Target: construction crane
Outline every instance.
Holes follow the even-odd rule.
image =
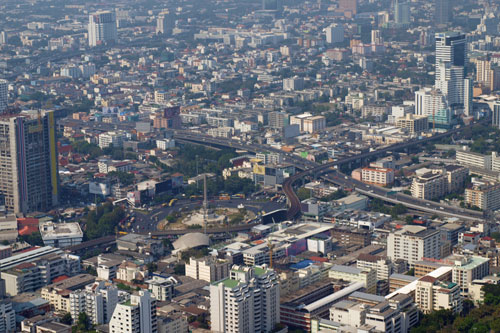
[[[273,268],[273,253],[274,245],[269,239],[267,243],[269,250],[269,256],[270,268]]]

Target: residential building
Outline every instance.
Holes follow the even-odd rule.
[[[405,114],[407,116],[396,119],[396,126],[400,128],[406,129],[411,135],[415,135],[428,130],[428,117],[423,115]]]
[[[332,238],[337,239],[340,245],[346,247],[356,246],[365,247],[371,244],[371,233],[369,230],[361,229],[355,229],[347,227],[337,226],[331,230]]]
[[[376,270],[376,275],[377,281],[384,280],[388,280],[392,274],[397,272],[396,265],[392,263],[392,261],[385,257],[363,253],[358,256],[356,263],[356,268],[364,270]]]
[[[328,277],[330,278],[353,282],[363,282],[368,293],[376,294],[377,284],[377,271],[373,269],[363,269],[357,268],[350,266],[338,265],[334,265],[329,271]]]
[[[155,275],[150,279],[144,282],[148,285],[148,290],[150,290],[153,297],[154,297],[159,301],[170,301],[174,294],[174,288],[176,281],[171,277],[165,277]]]
[[[149,276],[149,272],[146,265],[137,264],[133,262],[124,260],[118,267],[116,274],[116,278],[119,280],[129,282],[133,282],[134,280],[138,281],[142,281]]]
[[[195,258],[191,257],[189,263],[185,267],[185,275],[199,280],[203,280],[208,282],[212,282],[221,280],[228,277],[230,268],[230,263],[224,260],[220,260],[214,257]]]
[[[101,11],[89,15],[88,34],[89,46],[94,47],[103,44],[108,43],[112,43],[116,42],[117,38],[117,34],[116,17],[114,12],[108,11]]]
[[[16,330],[16,314],[12,306],[12,302],[11,301],[7,299],[2,299],[4,300],[0,300],[0,332],[15,332]]]
[[[493,105],[492,120],[492,125],[498,128],[500,128],[500,102],[498,102]]]
[[[394,20],[396,24],[403,25],[409,25],[411,21],[410,2],[407,0],[395,0],[394,5]]]
[[[426,200],[430,200],[442,197],[448,192],[448,186],[446,177],[440,170],[420,169],[419,172],[417,170],[417,176],[413,180],[411,186],[411,192],[413,197]]]
[[[437,229],[432,229],[420,226],[406,225],[402,229],[389,233],[387,240],[387,255],[390,260],[403,259],[411,266],[423,258],[431,258],[440,259],[440,233]]]
[[[126,141],[126,136],[124,133],[118,132],[106,132],[108,133],[103,133],[99,135],[99,147],[101,148],[116,147],[121,147],[123,146],[123,142]]]
[[[281,164],[283,160],[283,158],[282,154],[278,153],[266,152],[262,152],[256,154],[255,158],[261,160],[263,165],[264,164]]]
[[[362,181],[369,184],[373,184],[381,186],[386,186],[392,184],[394,181],[394,169],[380,168],[366,167],[362,169]]]
[[[448,106],[446,98],[441,91],[433,88],[428,88],[426,87],[415,92],[415,115],[421,115],[426,116],[430,119],[440,112],[439,111],[444,109],[448,109]]]
[[[211,331],[216,332],[271,332],[280,321],[280,291],[277,274],[272,270],[264,266],[249,267],[233,266],[228,278],[216,282],[210,285],[211,321]]]
[[[91,323],[94,325],[108,324],[118,302],[118,289],[112,285],[107,285],[103,280],[92,284],[88,285],[84,289],[71,292],[69,296],[70,309],[70,313],[74,321],[77,321],[80,313],[86,313]]]
[[[303,130],[304,132],[312,134],[325,129],[326,127],[326,118],[323,116],[314,116],[304,119],[303,124]]]
[[[44,245],[62,248],[74,245],[81,244],[83,237],[83,232],[78,222],[68,223],[55,223],[50,221],[50,222],[39,223],[39,228]]]
[[[466,188],[465,193],[465,201],[468,205],[477,207],[483,210],[495,210],[500,209],[500,184],[493,183],[479,182],[477,181],[472,184],[470,188]]]
[[[424,276],[417,281],[415,293],[415,302],[420,310],[425,314],[427,314],[433,311],[442,310],[449,310],[456,314],[462,313],[462,297],[460,293],[460,288],[458,284],[451,282],[443,282],[431,276]]]
[[[283,90],[288,91],[304,90],[304,80],[302,77],[294,76],[295,77],[287,78],[283,79]]]
[[[41,297],[46,300],[49,301],[56,311],[60,311],[62,313],[71,313],[70,300],[70,295],[71,291],[73,291],[84,288],[88,285],[93,283],[96,279],[94,276],[87,274],[78,274],[80,275],[73,276],[58,282],[53,283],[42,288],[41,293]]]
[[[109,333],[120,333],[124,332],[133,333],[154,333],[158,332],[158,328],[156,312],[156,299],[154,299],[148,291],[142,290],[137,294],[131,295],[130,300],[117,304],[111,318],[109,325]]]
[[[288,125],[289,123],[288,114],[284,112],[270,112],[268,116],[268,123],[269,127],[276,129],[281,129]]]
[[[481,279],[489,274],[489,259],[477,256],[452,255],[445,259],[454,263],[452,273],[452,281],[459,285],[462,295],[467,296],[471,285],[474,280],[479,280]]]
[[[488,170],[492,170],[492,155],[484,155],[468,151],[462,150],[456,150],[456,159],[457,163],[461,165],[479,168]]]
[[[189,332],[189,327],[187,319],[187,316],[180,313],[176,313],[172,314],[170,313],[166,316],[158,316],[157,319],[158,329],[158,333],[185,333]]]
[[[0,148],[0,162],[2,169],[0,180],[0,193],[2,197],[2,203],[9,210],[15,213],[43,212],[51,209],[58,204],[58,169],[56,137],[56,125],[54,111],[49,111],[41,112],[29,111],[5,117],[0,120],[0,132],[5,142]],[[24,147],[31,147],[25,150]]]

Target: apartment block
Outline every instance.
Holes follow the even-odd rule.
[[[479,280],[488,275],[489,275],[489,265],[490,267],[489,259],[478,256],[473,256],[453,255],[446,258],[446,260],[454,263],[452,273],[452,282],[453,282],[459,285],[462,295],[467,296],[471,285],[474,280]]]
[[[427,116],[421,115],[422,116],[411,114],[406,114],[405,117],[397,118],[396,121],[396,126],[400,128],[406,129],[411,135],[415,135],[428,130],[429,122]]]
[[[213,257],[206,257],[202,258],[190,258],[189,264],[186,264],[186,275],[195,279],[202,280],[209,282],[219,281],[229,276],[230,263]]]
[[[465,202],[471,206],[475,206],[484,210],[496,210],[500,208],[500,184],[481,182],[474,182],[471,187],[465,190]]]
[[[271,332],[280,320],[280,292],[278,278],[275,272],[265,266],[249,267],[233,266],[229,277],[223,280],[215,282],[210,287],[211,332]]]
[[[335,265],[329,270],[328,277],[330,278],[353,282],[360,282],[364,284],[367,291],[369,293],[375,294],[377,289],[377,274],[376,270],[370,269],[362,269],[349,266],[339,265]]]
[[[423,276],[417,283],[415,293],[415,302],[420,310],[425,314],[427,314],[433,311],[442,310],[449,310],[457,314],[462,312],[462,297],[460,293],[460,288],[458,284],[451,282],[442,282],[431,276]]]
[[[394,182],[394,169],[380,168],[366,167],[362,169],[362,181],[366,183],[371,184],[382,186],[386,186]]]
[[[337,239],[341,246],[348,247],[358,245],[356,246],[365,247],[371,244],[371,234],[368,230],[360,229],[354,229],[340,226],[336,226],[331,230],[332,238]]]
[[[426,171],[419,173],[417,170],[417,177],[413,178],[411,186],[411,192],[413,197],[421,199],[430,200],[444,196],[447,192],[448,189],[447,180],[440,170],[435,170],[423,169]],[[423,171],[421,168],[419,171]]]
[[[156,299],[152,297],[148,291],[142,290],[137,293],[138,294],[131,295],[130,300],[116,305],[109,324],[109,333],[121,333],[125,332],[130,333],[158,333],[158,328],[156,310]]]
[[[174,287],[176,283],[175,279],[171,277],[164,277],[155,275],[151,279],[144,281],[148,286],[148,288],[151,292],[153,296],[159,301],[170,301],[174,295]]]
[[[389,233],[387,240],[387,255],[391,260],[401,259],[405,260],[410,266],[412,266],[423,258],[431,258],[440,259],[440,232],[437,230],[424,227],[407,225],[402,228],[402,229]]]

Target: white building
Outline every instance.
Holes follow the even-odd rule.
[[[123,146],[123,142],[126,141],[126,135],[122,133],[118,132],[106,132],[108,133],[103,133],[99,135],[99,147],[102,148],[107,148],[111,146],[114,147],[121,147]]]
[[[402,229],[389,233],[387,240],[387,255],[391,260],[404,259],[411,267],[416,262],[425,258],[431,258],[440,259],[440,231],[433,229],[429,229],[425,227],[408,225],[402,228]]]
[[[331,25],[325,29],[326,37],[326,41],[328,44],[341,43],[344,41],[344,28],[342,25],[338,24],[333,24]]]
[[[433,116],[437,114],[440,110],[449,108],[448,106],[445,95],[439,90],[428,88],[424,88],[415,92],[415,115]]]
[[[171,34],[174,24],[173,19],[167,10],[159,14],[156,21],[156,34],[160,34],[167,35]]]
[[[165,139],[161,140],[156,140],[156,144],[157,148],[164,150],[165,150],[176,147],[175,146],[175,140],[173,139]]]
[[[117,39],[117,34],[116,17],[114,12],[108,11],[101,11],[89,15],[88,34],[89,46],[94,47],[100,45],[104,43],[114,43]]]
[[[62,248],[74,245],[77,245],[81,243],[83,238],[83,232],[78,222],[64,223],[56,223],[49,221],[51,222],[44,222],[39,225],[41,236],[45,246],[50,246]]]
[[[15,312],[12,307],[12,303],[8,300],[7,299],[0,301],[0,332],[15,332],[16,328],[16,316]]]
[[[303,90],[304,88],[304,79],[301,77],[295,76],[291,78],[287,78],[283,79],[283,90],[288,91]]]
[[[156,299],[152,297],[148,291],[142,290],[136,295],[132,295],[129,301],[117,304],[109,324],[109,333],[154,333],[158,332],[156,312]]]
[[[427,314],[435,310],[450,310],[454,313],[460,313],[462,310],[462,298],[459,286],[455,283],[446,283],[430,276],[424,276],[417,281],[415,293],[415,302],[419,308],[423,313]]]
[[[86,286],[84,290],[79,290],[71,292],[69,296],[70,308],[70,313],[74,321],[77,321],[80,313],[86,313],[91,323],[95,325],[107,324],[111,320],[111,316],[118,302],[118,289],[112,285],[106,285],[104,281],[100,281]]]
[[[205,281],[210,282],[218,281],[228,277],[230,268],[230,263],[218,259],[213,257],[195,258],[191,257],[189,263],[185,267],[185,275],[192,278]]]
[[[211,332],[268,332],[272,331],[280,320],[280,312],[279,308],[280,298],[280,292],[277,274],[265,266],[247,267],[237,266],[233,266],[230,277],[212,284],[210,287],[211,321]]]
[[[176,284],[176,280],[171,277],[167,278],[159,276],[153,276],[152,279],[145,281],[148,286],[148,288],[151,292],[153,296],[159,301],[170,301],[174,294],[174,285]]]

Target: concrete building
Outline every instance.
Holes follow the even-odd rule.
[[[142,290],[137,294],[131,295],[130,300],[117,304],[109,324],[109,333],[120,333],[124,332],[131,333],[157,333],[158,331],[156,308],[156,301],[148,291]]]
[[[71,291],[73,291],[84,288],[86,286],[95,282],[95,277],[91,275],[87,274],[78,274],[78,275],[65,279],[59,282],[53,283],[41,289],[41,297],[49,302],[53,306],[56,311],[60,311],[62,313],[71,313],[70,300],[70,295]]]
[[[347,227],[336,226],[332,229],[331,234],[332,234],[332,238],[337,239],[340,245],[345,247],[356,246],[365,247],[371,244],[371,234],[368,230],[362,229],[354,229]]]
[[[406,225],[402,229],[389,233],[387,240],[387,256],[392,260],[403,259],[411,266],[423,258],[431,258],[440,259],[440,232],[437,230],[419,226],[414,226]]]
[[[489,259],[477,256],[452,255],[445,259],[454,263],[452,273],[452,282],[453,282],[459,285],[461,292],[463,296],[468,296],[469,289],[473,281],[481,279],[489,274]]]
[[[356,263],[356,268],[364,270],[376,270],[376,275],[377,281],[384,280],[388,280],[393,273],[397,273],[396,265],[392,263],[392,261],[385,257],[363,253],[358,256]]]
[[[362,269],[349,266],[339,265],[334,265],[329,271],[328,277],[330,278],[353,282],[359,282],[364,283],[366,289],[368,293],[376,294],[377,284],[377,274],[376,270],[372,269]]]
[[[500,102],[498,102],[493,105],[492,121],[492,125],[498,128],[500,128]]]
[[[0,332],[15,332],[16,330],[16,314],[12,306],[12,302],[8,299],[4,299],[0,301]]]
[[[80,313],[86,313],[91,323],[95,325],[107,324],[111,320],[111,316],[118,302],[118,289],[112,285],[107,285],[103,280],[92,284],[88,285],[84,289],[71,292],[69,296],[70,309],[69,313],[70,313],[74,321],[77,321]]]
[[[411,186],[411,192],[413,197],[426,200],[430,200],[444,196],[448,190],[447,180],[444,174],[438,170],[434,170],[424,169],[421,173],[417,173],[417,177],[413,178]]]
[[[386,186],[394,182],[394,169],[380,168],[366,167],[362,169],[362,181],[369,184],[373,184],[381,186]]]
[[[170,301],[174,295],[174,288],[176,281],[171,277],[168,278],[160,276],[155,275],[151,279],[144,281],[148,286],[148,290],[150,290],[153,296],[159,301]]]
[[[287,78],[283,79],[283,90],[288,91],[304,90],[304,80],[302,77],[294,76],[295,77]]]
[[[401,25],[409,25],[411,21],[410,2],[407,0],[395,0],[394,5],[394,20],[396,24]]]
[[[58,204],[58,169],[56,137],[56,126],[54,112],[48,111],[39,113],[30,111],[11,116],[5,117],[0,120],[0,132],[5,141],[0,148],[0,165],[2,165],[0,175],[0,194],[7,209],[16,213],[23,213],[48,211]]]
[[[0,114],[4,113],[8,105],[8,81],[4,80],[5,79],[0,79]]]
[[[396,119],[396,126],[400,128],[406,129],[411,135],[415,135],[428,130],[429,121],[427,116],[422,115],[406,114],[407,116]]]
[[[280,291],[277,274],[272,270],[264,266],[249,267],[233,266],[229,278],[211,284],[210,289],[211,332],[271,332],[280,321]]]
[[[470,188],[466,188],[465,193],[465,203],[471,206],[475,206],[483,210],[495,210],[500,209],[500,184],[481,182],[475,181]]]
[[[289,123],[288,114],[284,112],[270,112],[268,116],[268,126],[274,129],[281,129],[288,125]]]
[[[89,46],[94,47],[103,44],[108,43],[112,43],[116,42],[117,38],[117,34],[116,17],[114,12],[108,11],[101,11],[89,15],[88,36]]]
[[[62,248],[74,245],[81,244],[83,237],[83,233],[78,222],[70,223],[63,223],[45,222],[39,224],[39,228],[44,245]]]
[[[462,313],[462,297],[460,293],[460,289],[458,284],[451,282],[443,282],[431,276],[424,276],[417,281],[415,293],[415,302],[420,310],[425,314],[429,313],[436,310],[449,310],[456,314]]]
[[[168,11],[162,11],[158,16],[156,22],[156,34],[170,35],[174,26],[174,23],[173,18],[169,13]]]
[[[290,125],[298,124],[301,132],[312,133],[323,130],[326,126],[326,120],[324,116],[313,116],[309,113],[305,113],[303,114],[290,117]]]
[[[106,132],[108,133],[103,133],[99,135],[99,142],[98,144],[100,148],[117,147],[121,147],[123,146],[123,142],[126,141],[126,136],[124,133],[118,132]]]
[[[452,1],[450,0],[434,0],[435,7],[434,23],[437,25],[445,25],[452,21]]]
[[[326,39],[326,43],[331,44],[338,43],[342,43],[344,40],[344,27],[340,24],[332,24],[325,29]]]
[[[221,280],[228,277],[230,268],[230,263],[213,257],[195,258],[191,257],[189,263],[185,267],[185,275],[199,280],[203,280],[208,282],[212,282]]]
[[[415,92],[415,114],[430,117],[432,117],[440,112],[438,111],[448,108],[447,100],[443,93],[439,90],[431,88],[424,88]]]
[[[460,150],[456,150],[456,159],[457,163],[461,165],[479,168],[488,170],[492,170],[492,155],[484,155],[468,151]]]

